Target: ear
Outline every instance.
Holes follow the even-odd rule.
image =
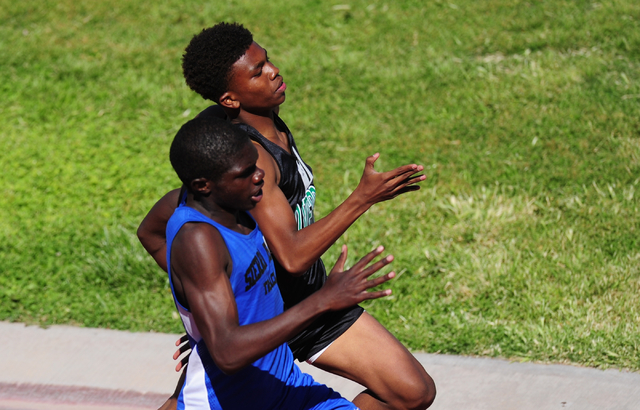
[[[206,178],[198,178],[191,181],[190,185],[192,192],[202,196],[207,196],[211,193],[211,189],[212,181]]]
[[[240,107],[240,103],[236,98],[235,94],[231,91],[227,91],[221,96],[219,100],[219,104],[224,108],[235,110],[238,110]]]

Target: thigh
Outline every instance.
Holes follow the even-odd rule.
[[[365,311],[358,305],[338,311],[327,312],[317,319],[310,325],[290,340],[288,342],[295,358],[301,362],[305,361],[331,344],[351,328]]]
[[[316,360],[313,365],[329,372],[340,375],[359,383],[369,389],[383,401],[392,405],[396,403],[423,402],[426,398],[435,396],[435,386],[431,378],[422,366],[415,358],[398,340],[370,315],[366,312]]]

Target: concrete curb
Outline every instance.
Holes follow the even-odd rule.
[[[91,407],[102,406],[107,402],[110,407],[143,409],[141,408],[155,409],[166,400],[168,394],[144,393],[132,391],[102,389],[85,387],[52,385],[23,384],[11,383],[13,384],[0,383],[0,409],[6,403],[10,403],[27,402],[40,403],[44,405],[76,406],[81,405]]]
[[[0,410],[62,410],[128,410],[158,408],[171,393],[178,378],[172,356],[178,335],[150,333],[134,333],[102,329],[94,329],[65,326],[53,326],[47,329],[15,323],[0,322],[0,406]],[[562,365],[550,365],[526,363],[512,363],[505,360],[416,353],[416,357],[435,380],[438,391],[432,410],[490,410],[590,409],[640,410],[640,374],[613,370],[601,370]],[[330,386],[351,400],[363,389],[360,385],[302,363],[301,368],[317,380]]]

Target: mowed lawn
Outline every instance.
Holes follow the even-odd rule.
[[[168,147],[179,126],[209,104],[183,85],[180,55],[193,34],[222,20],[244,22],[280,69],[289,89],[280,113],[294,133],[304,158],[313,166],[318,190],[318,218],[332,210],[356,187],[366,155],[382,152],[376,168],[384,171],[406,163],[423,163],[427,177],[420,191],[371,208],[338,242],[350,245],[350,262],[380,243],[396,256],[392,297],[365,304],[366,308],[411,349],[425,351],[640,370],[640,218],[638,212],[640,183],[640,4],[636,1],[374,1],[236,0],[224,2],[119,0],[82,2],[68,0],[0,1],[0,319],[45,325],[61,323],[141,331],[181,332],[165,273],[155,266],[134,237],[138,223],[161,194],[180,185],[168,161]],[[337,246],[324,255],[329,267],[337,257]]]

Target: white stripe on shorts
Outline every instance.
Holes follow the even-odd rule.
[[[306,361],[308,364],[312,364],[329,348],[333,343],[332,341],[331,343],[321,350],[312,356]]]

